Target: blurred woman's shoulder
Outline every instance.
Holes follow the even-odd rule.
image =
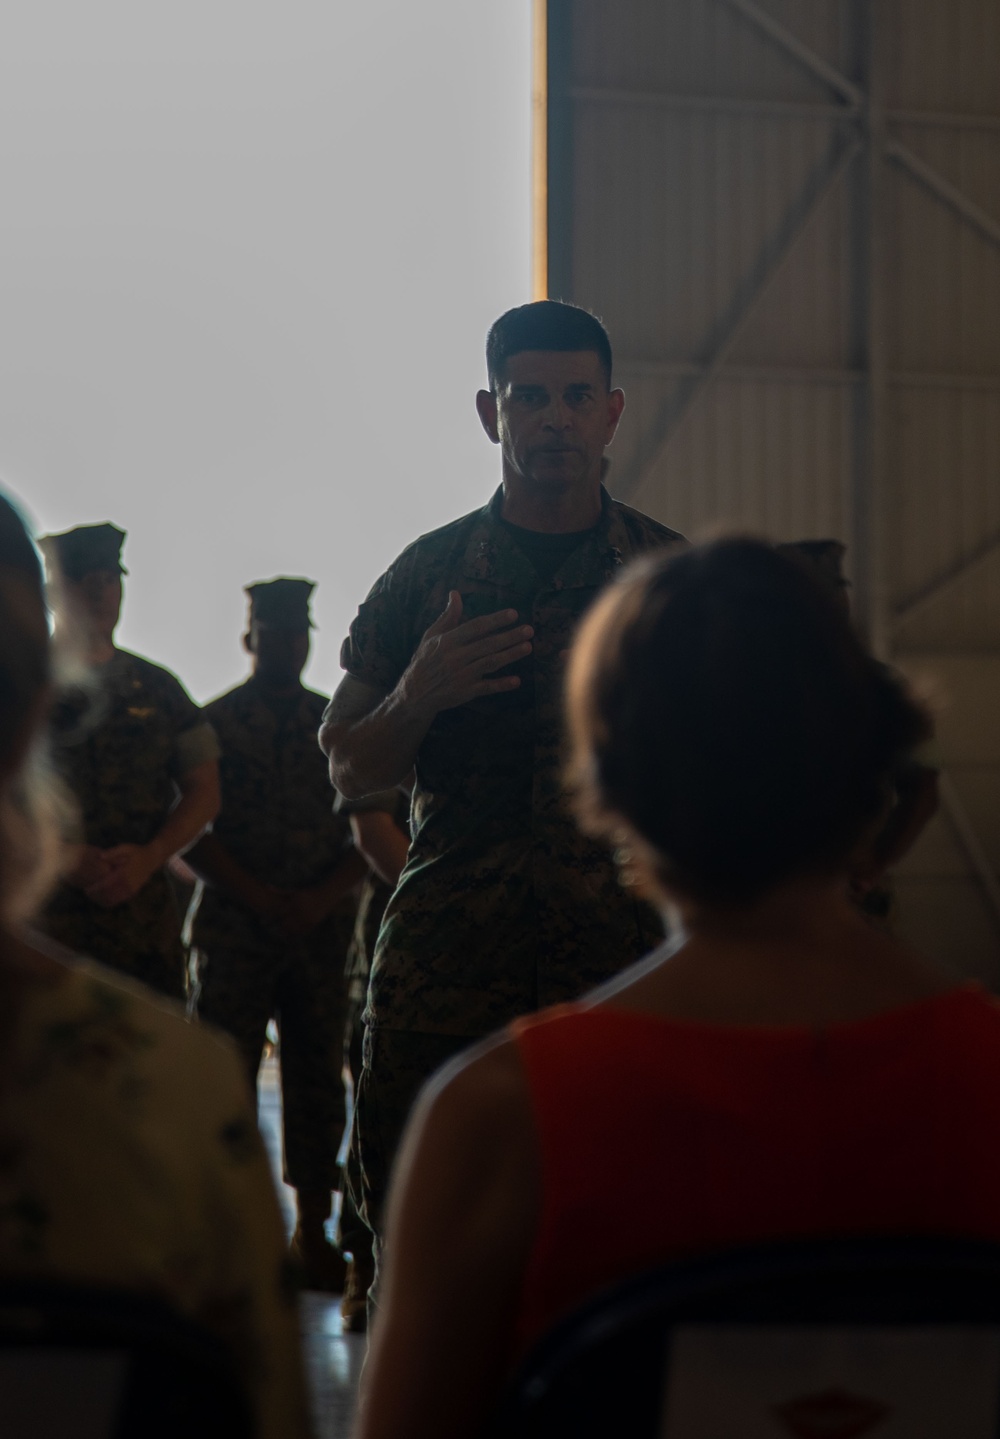
[[[16,1197],[14,1220],[0,1231],[0,1262],[7,1269],[49,1270],[88,1281],[144,1285],[195,1314],[218,1287],[220,1273],[238,1273],[242,1263],[231,1252],[231,1236],[254,1227],[258,1208],[281,1241],[266,1152],[257,1129],[249,1087],[231,1042],[207,1027],[187,1022],[183,1009],[89,959],[59,953],[47,940],[20,956],[21,983],[0,1061],[0,1143],[8,1163],[0,1179]]]
[[[9,1104],[13,1095],[71,1084],[80,1103],[99,1101],[103,1109],[118,1108],[134,1122],[155,1108],[169,1112],[172,1124],[187,1126],[192,1136],[207,1125],[217,1128],[223,1115],[249,1111],[250,1096],[233,1041],[215,1029],[189,1021],[182,1006],[122,974],[68,950],[47,937],[30,931],[8,962],[18,989],[15,1032],[8,1035],[5,1077],[0,1083]]]

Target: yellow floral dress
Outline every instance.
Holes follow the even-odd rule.
[[[27,984],[0,1065],[0,1272],[111,1285],[160,1296],[225,1339],[252,1395],[262,1439],[298,1439],[311,1433],[302,1372],[294,1295],[286,1279],[284,1237],[268,1164],[239,1062],[232,1044],[211,1030],[188,1024],[179,1008],[153,999],[146,990],[89,961],[56,964]]]

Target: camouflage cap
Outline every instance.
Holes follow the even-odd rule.
[[[277,627],[291,629],[313,628],[309,607],[310,599],[316,583],[303,578],[279,577],[269,581],[252,583],[244,588],[250,603],[250,623],[259,622]]]
[[[838,594],[851,586],[843,572],[843,561],[847,548],[840,540],[826,539],[804,540],[779,544],[776,548],[780,551],[800,557],[824,584]]]
[[[77,526],[65,532],[42,537],[38,543],[48,564],[54,564],[65,578],[76,581],[81,580],[86,574],[96,571],[111,571],[120,574],[128,574],[121,561],[121,551],[127,533],[109,522],[97,524]]]

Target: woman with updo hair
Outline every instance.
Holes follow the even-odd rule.
[[[44,730],[51,694],[49,639],[39,559],[15,509],[0,495],[0,1285],[6,1280],[48,1280],[156,1297],[213,1333],[227,1348],[262,1439],[303,1439],[311,1432],[299,1353],[294,1297],[286,1281],[284,1236],[270,1174],[240,1062],[231,1043],[204,1027],[189,1025],[180,1009],[155,999],[145,988],[58,948],[26,927],[59,873],[61,825],[68,805],[45,766]]]
[[[860,917],[847,896],[847,876],[879,829],[892,802],[892,771],[928,730],[927,718],[897,681],[865,652],[843,612],[796,560],[759,541],[734,539],[639,563],[608,589],[584,620],[570,659],[567,692],[571,784],[581,823],[618,850],[625,880],[669,912],[678,937],[582,1000],[524,1019],[443,1071],[425,1091],[412,1118],[390,1202],[383,1307],[375,1324],[359,1431],[361,1439],[480,1434],[515,1363],[555,1323],[607,1286],[676,1258],[767,1241],[858,1235],[1000,1236],[1000,1007],[977,985],[958,985]]]

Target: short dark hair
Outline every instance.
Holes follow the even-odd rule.
[[[605,594],[581,629],[569,672],[569,717],[574,753],[571,772],[584,827],[619,843],[622,827],[640,837],[653,850],[657,871],[667,886],[709,905],[749,903],[786,878],[839,870],[890,799],[893,770],[930,731],[930,720],[889,670],[868,655],[839,606],[798,562],[759,541],[736,538],[637,563]]]
[[[592,351],[597,353],[610,389],[612,373],[612,351],[609,337],[601,321],[584,308],[558,301],[543,300],[523,305],[507,311],[496,320],[488,332],[486,343],[486,360],[490,389],[495,393],[498,380],[502,378],[506,363],[511,356],[529,350],[552,351]]]

